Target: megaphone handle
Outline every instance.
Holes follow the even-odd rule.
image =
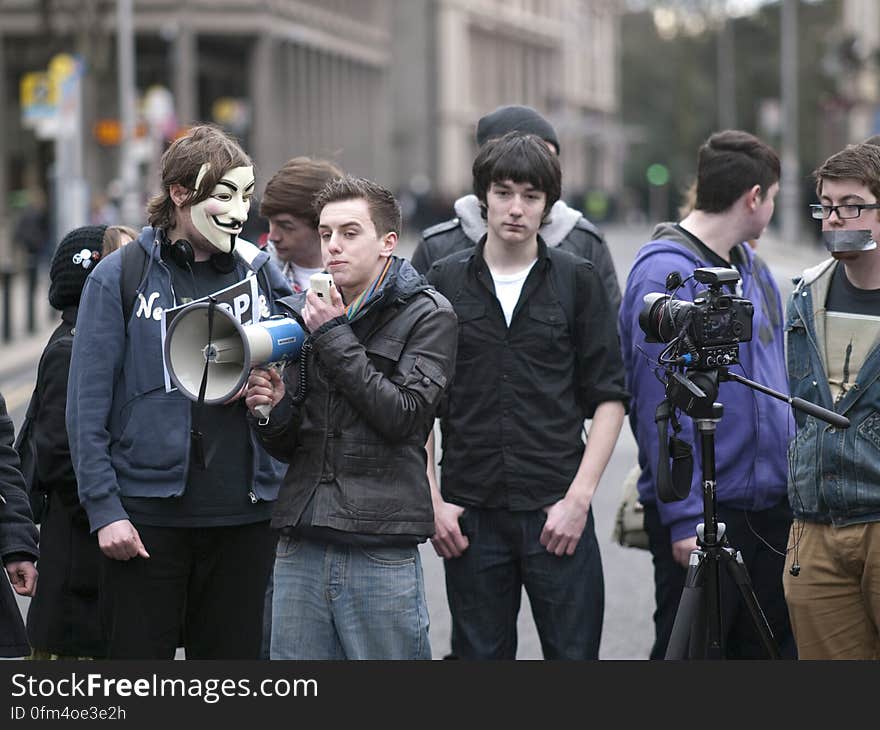
[[[260,404],[262,405],[255,406],[254,410],[260,417],[259,425],[264,426],[268,424],[270,414],[272,407],[270,404]]]

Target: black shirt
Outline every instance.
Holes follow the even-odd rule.
[[[529,511],[551,504],[564,496],[580,464],[584,446],[581,436],[585,417],[590,419],[599,403],[612,400],[628,401],[615,319],[605,288],[589,262],[545,245],[539,237],[537,261],[528,274],[509,327],[494,292],[493,279],[483,257],[485,238],[473,249],[451,255],[433,265],[426,278],[451,302],[459,320],[459,338],[455,374],[439,411],[443,439],[442,493],[445,500],[461,505]],[[567,298],[556,294],[555,286],[574,286],[572,323],[564,304]]]
[[[839,262],[832,277],[826,301],[826,310],[833,311],[874,316],[880,316],[880,290],[876,289],[872,290],[861,289],[853,285],[846,276],[844,263]]]
[[[270,519],[273,502],[252,502],[250,496],[253,467],[253,456],[244,400],[240,399],[228,405],[203,405],[200,424],[207,468],[200,468],[191,454],[186,490],[180,497],[162,498],[123,498],[123,506],[136,522],[157,526],[180,527],[202,527],[244,524]],[[171,264],[173,286],[178,303],[183,304],[219,291],[237,282],[239,278],[236,272],[222,273],[209,261],[193,263],[190,271]],[[197,405],[194,401],[192,405],[194,420]]]

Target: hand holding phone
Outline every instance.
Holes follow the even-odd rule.
[[[320,298],[329,302],[330,298],[330,288],[333,282],[332,276],[329,273],[319,272],[310,276],[310,289]]]

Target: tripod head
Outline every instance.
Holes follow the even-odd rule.
[[[737,382],[764,394],[785,402],[794,408],[840,428],[848,428],[851,422],[846,417],[800,398],[789,396],[762,384],[731,372],[726,366],[709,369],[686,369],[681,372],[668,366],[665,397],[655,412],[655,421],[658,425],[659,443],[659,456],[657,484],[658,497],[665,503],[684,499],[690,491],[693,472],[693,459],[690,445],[673,435],[668,437],[668,426],[671,421],[676,435],[681,430],[675,414],[676,409],[683,411],[693,418],[702,435],[710,431],[714,434],[715,426],[723,414],[723,405],[715,401],[720,382],[729,381]],[[711,481],[713,490],[715,482],[713,449]],[[669,466],[670,453],[673,461],[672,470]],[[706,464],[706,456],[704,452],[704,473]]]
[[[794,398],[729,371],[729,366],[739,364],[739,343],[751,341],[754,306],[751,301],[725,292],[724,287],[732,288],[740,279],[739,271],[732,268],[697,268],[693,273],[694,280],[707,286],[692,302],[676,299],[673,294],[686,283],[676,271],[667,276],[665,294],[657,292],[645,295],[639,322],[648,343],[668,343],[657,359],[666,372],[665,399],[658,405],[655,415],[659,437],[659,456],[657,472],[657,494],[661,501],[670,502],[686,498],[690,491],[693,473],[692,447],[677,436],[681,428],[676,416],[678,410],[692,417],[700,431],[703,448],[704,485],[711,485],[711,500],[714,505],[714,440],[710,451],[705,447],[706,437],[714,438],[714,428],[723,415],[723,406],[716,401],[720,382],[733,381],[788,403],[792,407],[841,428],[847,428],[850,422],[843,416],[799,398]],[[670,422],[675,435],[667,436]],[[711,466],[710,474],[706,469],[707,461]],[[710,515],[707,507],[707,526]]]

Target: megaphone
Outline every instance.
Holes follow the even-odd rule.
[[[207,373],[204,400],[206,404],[222,404],[237,394],[246,382],[252,367],[298,359],[305,339],[304,331],[297,321],[289,317],[277,316],[256,323],[241,325],[232,314],[222,307],[214,305],[210,342],[209,337],[209,302],[196,302],[182,309],[171,322],[166,333],[164,348],[165,366],[173,383],[184,396],[194,401],[198,400],[206,367]],[[269,405],[256,409],[264,419],[268,418]]]

